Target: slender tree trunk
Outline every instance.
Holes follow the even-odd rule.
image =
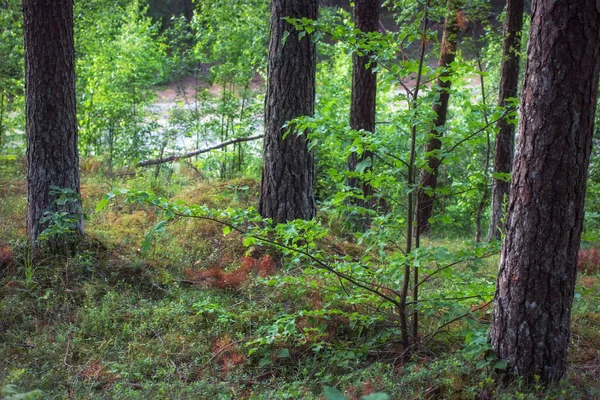
[[[74,50],[73,31],[73,4],[71,0],[23,0],[24,18],[26,90],[26,116],[28,197],[27,224],[28,236],[35,241],[46,226],[39,221],[46,212],[66,211],[79,220],[75,229],[82,233],[83,229],[80,201],[62,206],[56,204],[56,197],[50,194],[51,186],[73,189],[79,195],[80,190],[75,91]]]
[[[355,130],[363,130],[373,133],[375,132],[376,100],[376,89],[377,77],[374,71],[376,64],[372,62],[368,54],[360,56],[355,52],[353,56],[353,74],[350,119],[350,127]],[[355,0],[354,13],[355,27],[362,32],[373,32],[377,31],[379,18],[380,0]],[[363,179],[352,177],[347,180],[348,187],[360,189],[364,199],[351,198],[350,204],[367,208],[374,204],[370,198],[373,194],[373,187]],[[355,171],[357,165],[367,159],[371,160],[371,166],[373,161],[373,155],[371,151],[365,151],[359,155],[355,152],[350,154],[347,162],[349,171]],[[369,219],[365,215],[359,220],[355,221],[359,228],[365,230],[370,224]]]
[[[5,96],[3,92],[0,95],[0,152],[2,151],[3,143],[4,127],[4,123],[5,103]]]
[[[532,6],[532,19],[524,84],[521,96],[522,113],[513,168],[506,224],[506,234],[501,257],[490,337],[492,346],[500,358],[508,360],[511,370],[530,383],[536,374],[547,382],[559,381],[568,367],[566,356],[570,337],[570,321],[576,275],[576,269],[584,212],[584,199],[600,70],[600,3],[596,0],[583,0],[578,2],[534,0]]]
[[[187,22],[189,23],[192,21],[194,8],[192,0],[184,0],[182,1],[183,5],[183,14]],[[200,0],[198,0],[199,3]]]
[[[486,129],[486,142],[485,161],[483,170],[484,178],[484,187],[481,199],[478,205],[475,218],[476,232],[475,239],[477,243],[481,242],[482,231],[481,227],[481,223],[485,207],[486,207],[489,195],[488,178],[488,172],[490,163],[491,147],[491,142],[489,130]],[[480,74],[479,74],[482,102],[485,111],[483,115],[486,126],[489,126],[489,120],[487,116],[487,105],[484,76],[484,71],[479,53],[477,53],[477,62]]]
[[[398,308],[400,329],[402,345],[405,350],[403,359],[406,361],[410,360],[411,352],[409,346],[410,341],[409,332],[409,315],[407,307],[411,274],[411,263],[407,257],[404,267],[404,277],[400,295],[400,303]],[[429,9],[430,5],[428,0],[424,3],[420,29],[421,42],[420,42],[419,61],[415,84],[412,93],[410,101],[410,108],[414,109],[417,105],[424,65],[426,42],[426,31],[428,23]],[[417,129],[416,124],[411,123],[410,146],[410,154],[407,171],[407,187],[413,187],[415,183],[415,172]],[[413,205],[414,194],[412,190],[407,193],[407,209],[406,244],[405,253],[410,254],[413,248],[413,219],[415,216]],[[418,297],[418,286],[414,284],[418,281],[419,269],[416,265],[413,270],[413,300],[417,305]],[[418,310],[413,310],[412,329],[412,335],[415,342],[418,340]],[[415,247],[419,247],[418,229],[415,237]]]
[[[314,154],[308,150],[306,136],[292,132],[283,139],[283,135],[288,128],[281,128],[288,120],[305,115],[312,116],[314,111],[315,92],[316,48],[310,37],[302,35],[282,18],[287,17],[316,19],[318,10],[317,0],[273,0],[271,8],[271,30],[269,48],[268,79],[265,103],[265,125],[264,154],[259,211],[262,216],[273,219],[276,223],[297,219],[311,220],[316,214],[316,206],[314,193],[315,177]],[[283,40],[285,32],[289,32],[284,44]]]
[[[458,29],[456,15],[456,9],[452,9],[452,13],[445,21],[440,52],[440,57],[438,63],[438,67],[443,69],[440,75],[436,81],[436,87],[439,88],[439,100],[433,105],[433,109],[437,116],[434,122],[434,127],[430,133],[431,137],[424,150],[427,152],[428,168],[422,170],[420,176],[419,189],[417,193],[417,202],[418,206],[416,220],[416,226],[420,234],[428,236],[430,229],[429,219],[432,215],[435,193],[428,194],[424,189],[429,188],[434,192],[437,186],[437,174],[440,163],[439,157],[433,153],[437,151],[441,148],[441,143],[440,138],[446,122],[450,93],[450,89],[451,83],[450,79],[452,72],[450,65],[455,60],[457,41],[457,37]]]
[[[505,107],[508,98],[516,98],[518,91],[518,85],[521,42],[521,35],[523,20],[523,0],[507,0],[506,17],[504,28],[504,35],[498,104]],[[512,167],[515,126],[504,119],[500,119],[497,124],[499,130],[496,137],[494,161],[494,173],[510,173]],[[500,239],[502,226],[503,212],[503,205],[509,194],[510,183],[503,179],[493,178],[492,199],[488,232],[488,240]]]

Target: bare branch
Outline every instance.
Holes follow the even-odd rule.
[[[167,157],[150,160],[141,161],[136,164],[136,167],[141,167],[148,166],[176,161],[183,158],[188,158],[204,153],[208,152],[225,147],[232,144],[244,142],[251,141],[263,138],[263,134],[244,138],[235,138],[218,144],[207,148],[197,150],[179,155],[174,155]]]

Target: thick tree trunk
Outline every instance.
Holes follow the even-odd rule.
[[[28,236],[35,241],[46,226],[39,221],[46,212],[66,211],[78,220],[74,229],[78,232],[82,232],[82,218],[80,201],[70,202],[63,206],[56,205],[56,196],[50,194],[51,186],[73,189],[79,197],[79,164],[77,144],[73,26],[73,5],[71,0],[23,0],[24,18],[26,90],[26,116],[28,197],[27,226]]]
[[[586,179],[590,153],[600,65],[600,3],[596,0],[584,0],[578,2],[533,0],[532,21],[527,56],[527,65],[521,98],[522,110],[510,191],[505,241],[502,250],[490,338],[493,348],[500,358],[508,360],[511,370],[531,382],[535,374],[548,382],[558,381],[564,375],[567,365],[566,355],[570,337],[570,320],[576,274],[576,266],[583,220]]]
[[[316,206],[314,193],[315,177],[314,155],[307,147],[306,135],[298,135],[292,131],[283,140],[283,135],[288,128],[281,128],[288,120],[305,115],[312,116],[314,111],[315,92],[316,48],[310,37],[302,35],[282,18],[287,17],[317,19],[318,8],[316,0],[273,0],[271,8],[271,30],[269,48],[268,79],[265,103],[265,125],[264,154],[259,211],[262,216],[273,219],[276,223],[297,219],[311,220],[316,214]],[[289,36],[283,42],[284,32],[289,32]]]
[[[360,56],[355,52],[353,56],[353,74],[350,119],[350,127],[355,130],[363,130],[373,133],[375,132],[376,100],[376,89],[377,77],[374,71],[376,64],[372,62],[368,54]],[[379,18],[380,0],[356,0],[354,9],[355,27],[362,32],[373,32],[377,31]],[[357,177],[352,177],[347,180],[347,185],[352,188],[360,189],[365,200],[351,198],[350,204],[363,207],[370,208],[373,203],[370,198],[373,194],[373,188],[368,182]],[[370,159],[373,163],[373,153],[365,150],[360,156],[355,151],[349,155],[347,163],[349,171],[355,171],[357,165],[365,160]],[[370,223],[367,217],[363,217],[356,222],[360,229],[366,229]]]
[[[425,148],[426,153],[431,153],[441,149],[441,142],[439,139],[442,135],[442,131],[446,123],[450,92],[451,81],[449,78],[452,72],[449,65],[455,60],[458,28],[456,16],[456,10],[452,10],[452,14],[445,21],[440,52],[440,57],[438,63],[438,67],[443,69],[440,75],[436,81],[436,87],[439,88],[439,100],[433,105],[433,109],[437,116],[434,122],[434,127],[430,133],[431,137]],[[421,170],[419,186],[420,188],[417,193],[417,203],[416,220],[419,233],[423,235],[428,235],[430,230],[429,218],[431,218],[433,210],[433,206],[437,184],[437,174],[440,163],[440,158],[434,154],[427,157],[428,163],[428,168]],[[435,192],[432,194],[426,193],[425,188],[429,188]]]
[[[517,96],[518,88],[522,24],[523,26],[523,0],[507,0],[506,19],[504,25],[504,33],[498,102],[499,106],[506,106],[506,100]],[[494,161],[494,173],[510,173],[512,167],[515,126],[504,119],[500,119],[497,124],[499,130],[496,137]],[[503,204],[509,193],[510,183],[501,179],[494,178],[493,183],[488,234],[488,241],[500,239],[503,216]]]

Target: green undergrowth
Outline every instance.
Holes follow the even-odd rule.
[[[25,184],[17,179],[3,182],[0,213],[0,303],[0,386],[7,394],[42,390],[41,398],[264,399],[324,399],[324,387],[333,387],[352,400],[375,393],[387,393],[391,399],[593,398],[598,396],[600,332],[600,277],[595,272],[581,274],[575,295],[570,375],[561,385],[527,388],[520,382],[507,383],[493,371],[496,361],[491,358],[486,337],[492,310],[487,305],[435,332],[450,310],[445,303],[432,302],[421,309],[422,336],[435,333],[404,362],[392,309],[376,298],[355,290],[334,275],[260,245],[248,253],[242,233],[224,234],[223,225],[210,221],[176,217],[164,225],[157,208],[116,198],[99,213],[95,208],[104,194],[115,187],[146,189],[153,186],[156,194],[190,204],[205,204],[211,208],[246,207],[255,204],[259,184],[250,178],[214,183],[182,177],[170,181],[139,177],[133,180],[108,183],[99,177],[85,176],[82,190],[87,238],[71,256],[33,255],[24,240]],[[498,259],[497,255],[483,259],[475,269],[466,261],[453,269],[453,275],[434,279],[421,295],[424,299],[464,291],[464,281],[471,280],[487,299],[492,293]],[[341,252],[358,257],[366,248],[332,228],[321,242],[321,252]],[[459,251],[466,247],[462,240],[434,239],[425,245]],[[463,306],[478,308],[478,303]]]

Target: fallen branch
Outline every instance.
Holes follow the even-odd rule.
[[[150,160],[141,161],[136,164],[136,167],[141,167],[155,165],[164,163],[173,162],[183,158],[188,158],[204,153],[208,152],[225,147],[231,144],[239,143],[244,142],[255,140],[262,138],[264,135],[259,135],[243,138],[235,138],[218,144],[207,148],[197,150],[179,155],[174,155],[167,157]]]

